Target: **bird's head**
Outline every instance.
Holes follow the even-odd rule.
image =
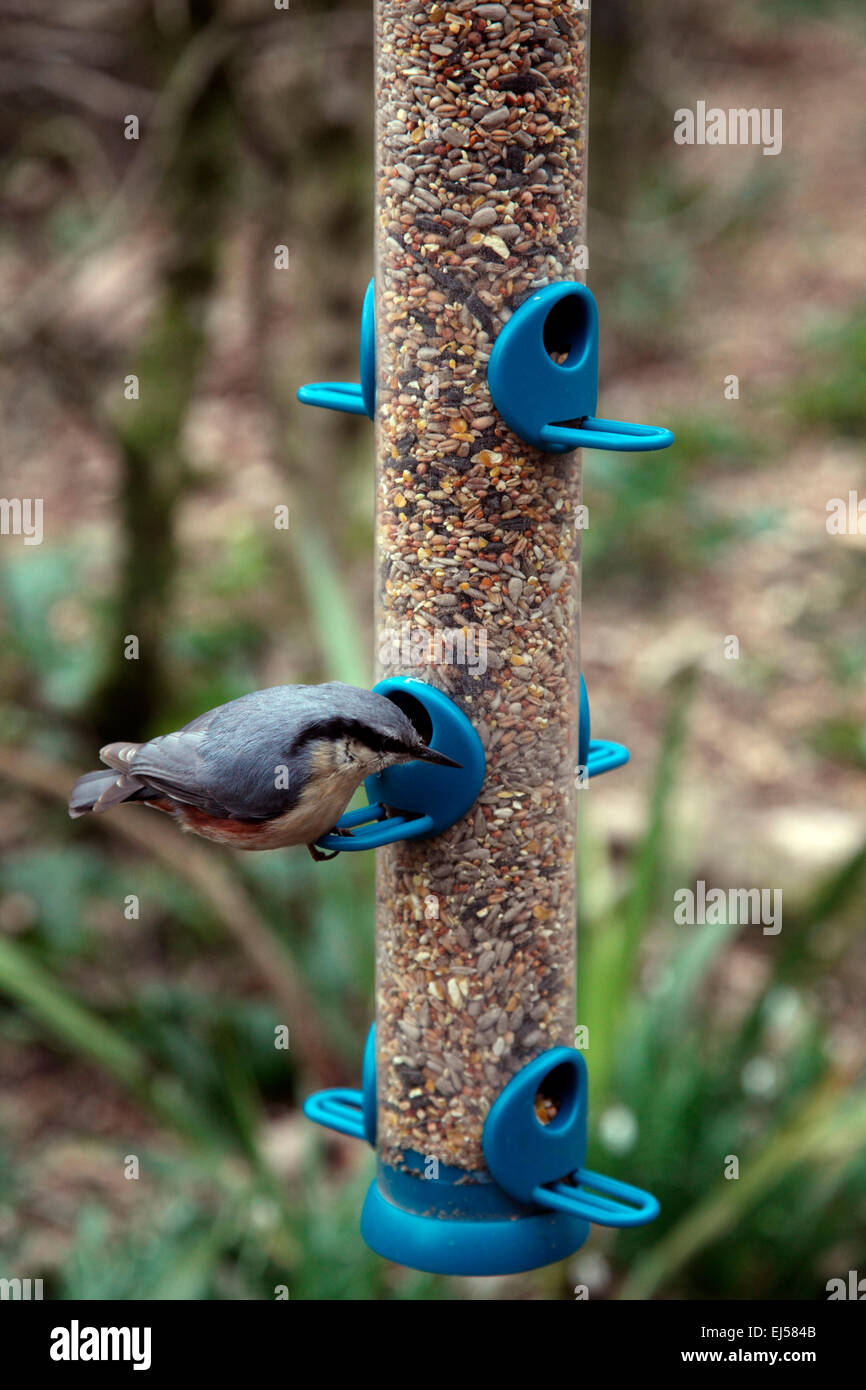
[[[304,738],[313,745],[315,762],[322,771],[326,767],[347,777],[355,776],[359,782],[392,766],[416,760],[439,766],[458,768],[462,766],[453,759],[429,746],[425,734],[429,737],[430,730],[419,726],[394,701],[370,691],[353,690],[353,700],[345,713],[314,721],[305,731]]]

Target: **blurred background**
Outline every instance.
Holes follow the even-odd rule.
[[[180,838],[165,818],[131,809],[93,823],[67,820],[64,796],[105,739],[162,732],[257,685],[372,676],[372,437],[368,423],[299,408],[293,393],[307,379],[357,378],[357,316],[372,266],[372,29],[370,5],[200,0],[0,0],[0,399],[3,497],[44,498],[44,542],[0,537],[0,781],[0,1276],[43,1278],[46,1298],[268,1299],[284,1284],[293,1299],[566,1299],[583,1283],[593,1298],[824,1298],[827,1279],[866,1269],[866,941],[862,930],[866,855],[866,535],[828,535],[826,502],[866,488],[862,444],[866,415],[864,15],[857,1],[768,0],[669,0],[662,12],[635,0],[596,0],[592,26],[589,279],[602,307],[602,413],[672,426],[677,446],[642,460],[595,452],[585,456],[584,662],[596,735],[628,741],[633,763],[585,793],[581,816],[580,1022],[590,1025],[591,1167],[640,1183],[660,1196],[662,1217],[637,1233],[598,1230],[568,1264],[502,1280],[444,1280],[386,1265],[362,1246],[357,1223],[373,1157],[312,1127],[298,1105],[316,1084],[356,1084],[373,1003],[372,856],[342,856],[326,867],[297,852],[239,856]],[[783,108],[784,152],[674,145],[673,111],[696,104]],[[782,889],[784,928],[673,925],[673,892],[701,879],[711,886]],[[276,1025],[290,1026],[290,1050],[274,1049]]]

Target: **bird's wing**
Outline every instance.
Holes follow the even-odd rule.
[[[130,760],[141,747],[141,743],[132,743],[119,741],[104,746],[99,752],[100,760],[112,769],[127,773]]]
[[[304,782],[305,756],[288,759],[271,731],[247,730],[203,720],[201,724],[159,737],[140,747],[125,769],[157,790],[216,817],[267,820],[290,809],[298,801]]]
[[[181,802],[194,806],[211,815],[226,817],[232,813],[222,802],[202,755],[202,746],[206,736],[206,730],[193,731],[181,730],[154,739],[142,745],[126,765],[126,770],[156,790]]]

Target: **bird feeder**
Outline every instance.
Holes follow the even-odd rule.
[[[322,1091],[304,1107],[310,1118],[374,1145],[379,1166],[362,1214],[362,1234],[376,1252],[406,1265],[442,1273],[484,1275],[532,1268],[569,1255],[584,1242],[590,1222],[626,1227],[651,1220],[659,1209],[650,1194],[586,1170],[587,1068],[575,1040],[577,791],[586,778],[620,765],[629,757],[622,745],[590,739],[588,701],[580,676],[581,447],[645,452],[671,443],[668,430],[598,417],[598,309],[578,276],[585,233],[588,14],[575,0],[414,5],[406,0],[378,0],[376,8],[376,272],[363,307],[360,384],[316,383],[298,394],[307,403],[369,416],[375,423],[377,690],[397,701],[429,741],[461,768],[403,765],[367,782],[368,808],[346,815],[322,847],[350,851],[376,848],[376,1021],[368,1039],[361,1091]]]

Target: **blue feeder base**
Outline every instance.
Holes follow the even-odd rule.
[[[589,1222],[561,1211],[540,1213],[513,1219],[466,1221],[416,1215],[394,1205],[382,1193],[375,1179],[368,1190],[361,1217],[361,1234],[367,1245],[380,1256],[408,1267],[432,1273],[469,1276],[490,1276],[528,1271],[565,1259],[584,1245],[589,1229]]]

